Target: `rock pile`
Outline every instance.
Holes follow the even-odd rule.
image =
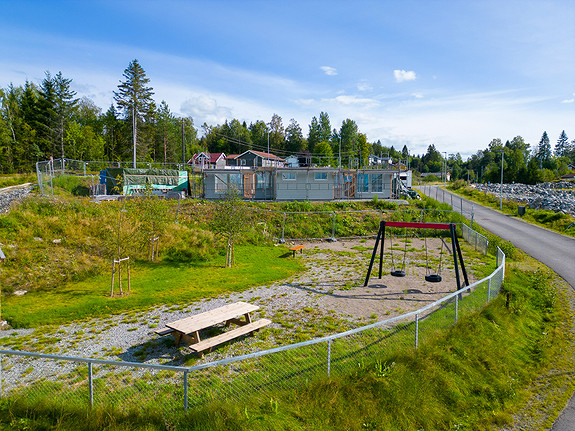
[[[20,199],[27,195],[32,189],[32,187],[20,188],[15,188],[11,187],[0,191],[0,214],[4,213],[8,211],[12,202]]]
[[[503,184],[502,191],[503,198],[520,202],[534,209],[544,209],[569,214],[575,217],[575,182],[561,181],[557,182],[540,183],[536,185],[514,184]],[[477,190],[492,194],[499,197],[501,186],[500,184],[474,184]]]

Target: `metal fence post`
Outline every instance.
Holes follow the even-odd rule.
[[[184,409],[186,413],[188,410],[188,371],[184,371]]]
[[[282,234],[281,241],[284,242],[285,242],[285,228],[286,214],[284,211],[283,215],[282,230]]]
[[[489,303],[491,295],[491,282],[492,278],[489,278],[488,283],[488,288],[487,299],[487,303]]]
[[[458,311],[459,299],[459,295],[456,295],[455,298],[455,323],[457,323],[458,319]]]
[[[93,396],[93,364],[90,362],[88,362],[88,370],[89,396],[90,408],[92,408],[94,399]]]
[[[463,200],[461,196],[460,199],[460,214],[463,215]]]
[[[0,399],[2,396],[2,363],[3,355],[0,354]]]
[[[471,214],[471,226],[470,224],[471,229],[473,229],[474,217],[474,203],[472,203]]]
[[[335,240],[335,219],[336,215],[335,210],[332,215],[332,234],[331,238]]]
[[[327,362],[327,377],[330,377],[331,363],[331,353],[332,339],[329,339],[328,342]]]
[[[418,335],[419,319],[418,314],[416,314],[415,317],[415,346],[416,350],[418,348],[419,334]]]

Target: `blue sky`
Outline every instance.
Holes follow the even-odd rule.
[[[339,128],[345,118],[353,119],[370,140],[401,148],[406,144],[413,154],[423,154],[431,143],[441,152],[460,153],[464,158],[487,147],[492,138],[510,139],[520,134],[533,147],[547,130],[553,146],[563,129],[571,141],[575,136],[575,1],[473,1],[469,0],[373,1],[213,1],[0,1],[0,87],[23,84],[27,80],[40,84],[46,70],[73,79],[73,88],[106,111],[128,62],[137,58],[146,71],[158,103],[164,99],[175,114],[193,116],[197,128],[205,122],[216,125],[235,118],[248,123],[262,119],[268,123],[275,112],[286,126],[293,117],[307,134],[311,118],[324,111],[329,114],[333,128]]]

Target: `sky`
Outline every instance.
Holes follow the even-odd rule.
[[[136,58],[147,73],[157,104],[165,100],[176,115],[192,116],[196,126],[222,124],[235,118],[248,124],[261,120],[269,122],[273,114],[281,116],[285,127],[294,118],[307,136],[312,117],[327,111],[333,128],[339,128],[345,119],[353,119],[369,140],[400,149],[406,144],[411,154],[424,154],[432,143],[439,152],[460,153],[464,159],[487,147],[492,139],[510,140],[519,135],[534,148],[546,130],[553,147],[563,129],[571,141],[575,138],[575,1],[407,0],[353,1],[295,0],[115,1],[0,0],[0,87],[42,82],[46,71],[69,78],[78,97],[88,97],[106,112],[129,63]]]

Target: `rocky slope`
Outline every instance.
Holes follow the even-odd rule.
[[[561,181],[560,182],[542,183],[536,185],[514,184],[503,184],[502,191],[503,198],[518,201],[523,203],[534,209],[545,209],[569,214],[575,216],[575,182]],[[477,190],[492,194],[499,197],[501,186],[500,184],[475,184],[474,186]]]

